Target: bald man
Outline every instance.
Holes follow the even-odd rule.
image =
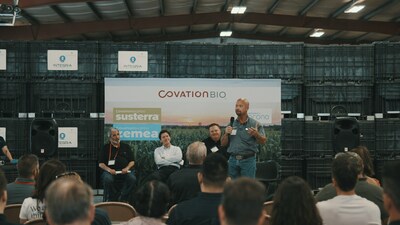
[[[222,146],[229,146],[227,151],[231,154],[228,161],[229,165],[229,176],[233,179],[243,176],[255,178],[256,168],[256,154],[258,151],[258,144],[265,144],[267,139],[262,124],[256,120],[248,116],[249,102],[246,98],[240,98],[236,101],[235,112],[237,116],[233,123],[228,125],[225,130],[225,133],[222,138],[221,143]]]

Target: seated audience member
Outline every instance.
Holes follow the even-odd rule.
[[[93,201],[93,193],[90,187],[86,184],[67,179],[63,180],[60,179],[53,182],[46,191],[45,199],[46,209],[46,219],[49,225],[90,225],[93,220],[94,220],[95,208]]]
[[[18,176],[15,181],[7,185],[8,195],[8,199],[7,204],[22,204],[23,200],[28,197],[32,196],[35,188],[35,178],[37,177],[39,170],[39,161],[36,155],[31,154],[27,154],[20,157],[18,161],[17,167],[18,171]]]
[[[388,211],[390,219],[389,225],[400,225],[400,172],[399,174],[400,168],[400,160],[396,160],[391,162],[387,162],[384,166],[382,177],[383,178],[384,200],[385,209]]]
[[[226,158],[219,154],[211,154],[206,157],[203,163],[202,170],[197,175],[201,190],[197,197],[178,203],[176,207],[172,210],[166,223],[169,225],[181,225],[186,224],[195,225],[206,224],[210,225],[219,224],[218,217],[218,207],[220,203],[224,185],[228,179],[228,166]]]
[[[354,157],[358,160],[357,167],[358,165],[357,171],[359,171],[358,178],[355,188],[355,193],[359,196],[365,198],[370,201],[374,203],[379,207],[382,224],[386,224],[388,216],[383,204],[383,192],[382,188],[374,184],[369,183],[365,177],[363,173],[363,161],[358,154],[354,153]],[[331,183],[320,190],[315,197],[317,201],[325,201],[333,198],[337,196],[335,186]]]
[[[229,154],[227,152],[227,148],[223,146],[221,146],[221,130],[220,126],[216,123],[213,123],[208,126],[209,133],[209,137],[203,140],[207,148],[207,155],[211,154],[212,153],[217,153],[221,154],[227,158],[228,159],[229,158]]]
[[[136,210],[139,215],[126,222],[125,222],[120,225],[165,225],[162,221],[162,217],[166,214],[169,201],[169,190],[167,186],[163,183],[156,180],[152,180],[141,186],[135,195],[135,199],[131,204]]]
[[[98,208],[95,208],[95,214],[93,222],[92,221],[91,225],[111,225],[111,221],[106,211],[103,210]],[[79,174],[75,172],[67,172],[60,174],[57,176],[56,177],[57,180],[69,180],[74,181],[78,183],[84,183],[81,178]]]
[[[134,174],[133,168],[135,164],[130,146],[127,144],[120,142],[120,133],[118,129],[114,128],[110,128],[107,134],[110,142],[104,145],[103,151],[99,154],[99,166],[103,171],[101,178],[105,194],[104,201],[116,201],[120,200],[126,202],[127,202],[129,198],[129,194],[133,191],[136,186],[136,178]],[[122,172],[118,175],[117,172]]]
[[[288,224],[299,225],[322,225],[322,220],[316,206],[316,202],[312,194],[311,190],[309,186],[302,178],[295,176],[291,176],[282,181],[278,187],[273,199],[273,204],[270,221],[270,225],[284,225]]]
[[[323,220],[323,225],[335,225],[339,224],[344,225],[381,225],[380,214],[378,206],[372,202],[355,194],[355,188],[358,176],[361,172],[362,168],[362,161],[356,153],[350,152],[345,152],[343,153],[338,153],[333,160],[332,167],[332,181],[337,193],[337,196],[331,199],[317,203],[317,207]]]
[[[48,187],[56,178],[56,176],[66,171],[66,166],[60,161],[56,159],[50,159],[44,163],[40,168],[38,177],[37,181],[35,185],[35,190],[33,196],[27,198],[23,201],[19,216],[20,218],[20,223],[24,223],[27,221],[40,218],[43,218],[43,214],[45,209],[44,196],[45,198],[45,192]]]
[[[0,224],[3,225],[18,225],[13,223],[8,222],[6,217],[4,214],[4,210],[6,206],[7,200],[7,191],[6,187],[7,185],[7,181],[4,173],[0,168]]]
[[[161,140],[162,146],[155,149],[154,154],[154,159],[157,166],[158,170],[153,176],[157,179],[165,183],[166,183],[168,179],[171,174],[179,169],[181,165],[182,161],[182,151],[180,147],[172,145],[170,141],[171,141],[171,136],[169,131],[165,130],[161,130],[159,134],[159,139]]]
[[[359,146],[355,148],[350,151],[358,154],[361,158],[363,162],[363,175],[368,183],[380,186],[380,183],[378,179],[372,177],[376,174],[374,172],[373,163],[370,154],[368,150],[365,146]]]
[[[222,225],[262,225],[265,221],[265,216],[263,212],[263,200],[265,192],[265,188],[263,184],[258,181],[254,179],[245,177],[241,177],[231,182],[228,182],[224,188],[222,202],[218,209],[219,218]]]
[[[0,155],[0,160],[1,158],[2,160],[3,156],[7,158],[4,159],[6,159],[11,162],[13,161],[13,158],[11,153],[8,148],[7,144],[2,136],[0,136],[0,149],[2,150]]]
[[[200,190],[200,186],[197,179],[197,174],[200,170],[207,153],[206,152],[206,148],[203,142],[194,142],[187,147],[186,156],[188,162],[188,166],[181,169],[171,174],[167,182],[172,196],[171,205],[190,199],[196,196]]]

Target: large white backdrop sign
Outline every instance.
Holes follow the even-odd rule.
[[[105,124],[110,124],[121,129],[121,140],[158,140],[158,133],[162,126],[205,126],[211,123],[217,123],[223,126],[228,124],[231,116],[235,116],[235,103],[238,98],[247,98],[250,103],[249,116],[255,118],[265,126],[274,125],[280,125],[281,117],[281,81],[277,79],[191,79],[151,78],[105,78]]]

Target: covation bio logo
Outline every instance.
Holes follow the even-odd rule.
[[[182,90],[160,90],[157,95],[161,98],[225,98],[226,96],[226,92],[222,91],[200,91]]]

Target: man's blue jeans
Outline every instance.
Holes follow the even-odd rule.
[[[244,159],[238,160],[233,156],[230,156],[228,161],[229,167],[229,176],[233,179],[235,179],[241,176],[252,177],[250,178],[255,178],[256,168],[256,158],[255,156]]]
[[[128,202],[130,194],[133,192],[136,186],[136,178],[134,174],[134,169],[130,172],[132,173],[124,174],[113,175],[108,172],[104,171],[101,176],[101,178],[104,190],[104,201],[121,201]]]

